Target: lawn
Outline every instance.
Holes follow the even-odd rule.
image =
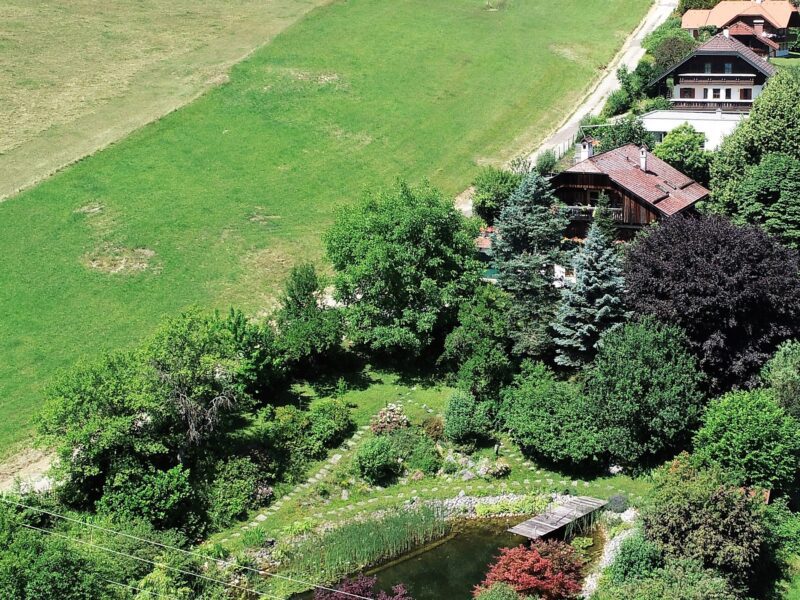
[[[60,167],[95,151],[193,99],[202,91],[223,81],[230,67],[312,9],[330,0],[230,0],[226,2],[198,2],[194,0],[69,0],[4,0],[0,5],[0,174],[0,199],[39,180]]]
[[[232,70],[229,81],[187,106],[0,205],[0,394],[0,455],[27,438],[45,384],[55,370],[106,349],[126,347],[151,331],[160,318],[191,304],[224,308],[234,303],[255,314],[266,309],[292,263],[322,258],[320,235],[332,220],[335,207],[353,200],[366,188],[389,184],[398,176],[415,182],[426,177],[452,195],[466,187],[481,162],[510,157],[544,135],[568,113],[648,9],[648,0],[565,0],[557,5],[531,0],[508,1],[489,11],[485,0],[430,2],[426,0],[349,0],[318,8]]]

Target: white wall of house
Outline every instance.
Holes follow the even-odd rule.
[[[754,85],[730,83],[722,83],[718,84],[705,84],[673,85],[672,98],[676,100],[681,100],[681,89],[690,88],[694,88],[694,98],[686,100],[717,102],[726,100],[735,101],[741,100],[741,96],[740,91],[744,88],[752,90],[752,99],[745,99],[744,102],[750,102],[756,98],[763,90],[763,86],[759,85]],[[713,92],[714,88],[720,90],[720,98],[713,98]],[[730,90],[731,99],[727,98],[726,90]],[[704,90],[708,90],[707,94],[707,98],[705,97]]]
[[[684,123],[688,123],[706,136],[705,149],[710,150],[716,150],[722,142],[723,138],[731,133],[739,123],[747,117],[747,113],[699,112],[684,111],[657,110],[645,114],[641,117],[644,127],[656,137],[657,142],[666,134]]]

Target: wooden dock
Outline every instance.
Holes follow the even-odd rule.
[[[508,530],[510,532],[533,539],[538,538],[553,532],[596,511],[600,510],[606,505],[608,501],[582,496],[572,497],[560,504],[552,505],[544,512]]]

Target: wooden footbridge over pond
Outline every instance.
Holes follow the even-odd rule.
[[[601,509],[606,505],[608,501],[582,496],[575,496],[567,499],[557,504],[551,504],[546,511],[511,528],[507,531],[532,539],[539,538],[577,521]]]

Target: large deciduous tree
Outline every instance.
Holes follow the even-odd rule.
[[[454,208],[452,201],[426,183],[415,189],[401,182],[396,189],[370,193],[358,203],[340,211],[324,238],[328,256],[335,270],[336,299],[344,303],[349,338],[374,350],[390,354],[419,355],[448,332],[454,322],[461,299],[472,294],[479,275],[479,266],[474,257],[474,238],[477,232]]]
[[[664,137],[663,141],[654,148],[653,153],[672,166],[704,185],[708,185],[710,164],[713,154],[705,149],[705,134],[697,131],[689,123],[684,123],[671,131]]]
[[[694,440],[695,453],[693,458],[701,465],[717,467],[732,485],[755,486],[789,492],[794,488],[800,466],[800,425],[794,417],[787,415],[767,390],[759,390],[732,392],[711,402],[703,418],[703,423]]]
[[[558,299],[558,291],[553,284],[554,265],[563,259],[561,243],[567,220],[546,179],[532,171],[524,179],[496,220],[496,231],[493,241],[493,251],[496,267],[499,272],[499,286],[513,297],[513,301],[509,315],[511,337],[514,341],[514,351],[519,354],[535,355],[544,352],[550,345],[549,325],[554,314]]]
[[[726,137],[715,156],[711,169],[711,187],[713,191],[712,208],[716,211],[736,215],[736,199],[740,185],[748,172],[747,168],[759,164],[768,153],[784,153],[800,160],[800,146],[797,142],[800,137],[800,104],[796,101],[800,94],[800,68],[781,69],[772,79],[755,101],[748,119],[739,125],[730,136]]]
[[[519,185],[522,177],[517,173],[494,167],[485,167],[478,174],[473,182],[474,189],[473,206],[475,213],[483,219],[488,225],[492,225],[497,216],[504,207],[513,193]]]
[[[651,315],[665,322],[677,324],[686,332],[692,349],[715,391],[724,391],[732,387],[757,383],[759,370],[781,342],[796,336],[800,329],[800,283],[797,254],[782,246],[758,228],[736,226],[723,217],[689,218],[677,216],[667,219],[638,238],[626,255],[625,268],[628,306],[637,313]]]
[[[780,406],[789,414],[800,420],[800,343],[796,340],[788,340],[781,345],[775,354],[764,367],[761,376],[763,381],[771,390]]]
[[[598,224],[592,224],[584,246],[572,261],[576,279],[573,284],[566,284],[562,291],[562,298],[553,327],[556,334],[554,338],[557,353],[555,363],[570,368],[579,368],[591,361],[595,354],[602,334],[619,326],[627,316],[623,303],[624,289],[621,261],[613,245],[613,239],[607,237]]]
[[[603,444],[612,461],[634,469],[657,461],[687,442],[693,427],[697,424],[702,410],[704,397],[701,391],[702,375],[698,368],[696,359],[690,354],[685,336],[677,327],[660,324],[652,319],[644,319],[638,322],[629,323],[605,335],[594,363],[586,376],[585,389],[590,413],[603,439]]]

